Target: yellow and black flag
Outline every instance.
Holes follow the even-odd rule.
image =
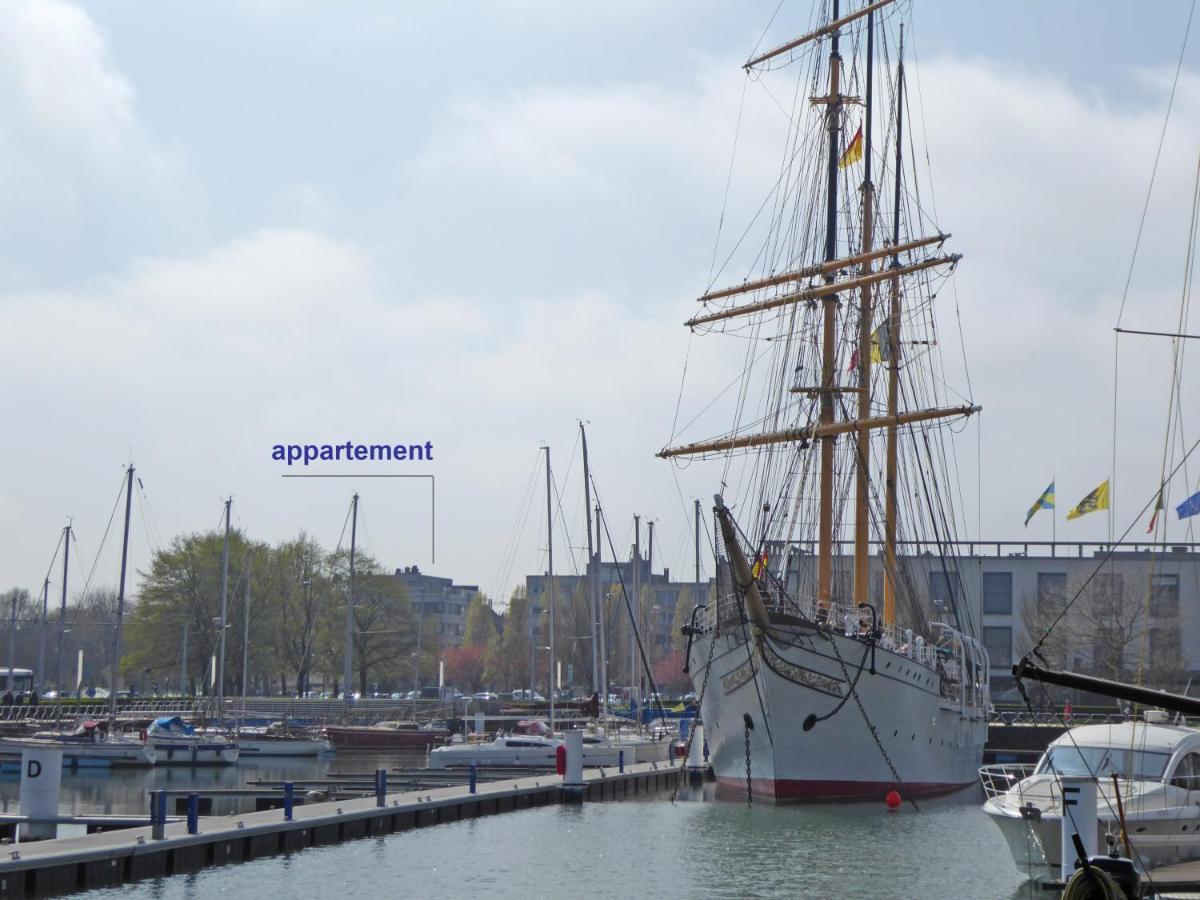
[[[1068,513],[1067,519],[1071,520],[1096,511],[1109,509],[1109,482],[1107,478],[1103,483],[1089,493]]]

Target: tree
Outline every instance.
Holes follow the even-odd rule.
[[[127,608],[128,621],[124,633],[125,654],[121,667],[128,677],[144,671],[164,680],[179,671],[184,628],[188,630],[188,657],[185,662],[189,678],[207,672],[209,677],[203,679],[205,687],[211,682],[211,659],[219,650],[223,533],[215,532],[177,536],[168,548],[160,550],[153,557],[136,603]],[[237,620],[235,612],[243,596],[248,559],[251,553],[261,561],[267,559],[268,545],[251,543],[242,532],[234,530],[230,537],[226,624],[232,626]],[[232,685],[240,679],[242,642],[233,626],[226,629],[225,691],[232,694]],[[266,593],[267,579],[262,571],[254,572],[263,604],[272,602]],[[109,619],[110,627],[115,618],[115,609]]]
[[[443,654],[447,681],[467,693],[472,693],[481,689],[484,682],[484,659],[486,648],[481,644],[472,646],[454,647],[446,649]]]
[[[481,593],[476,593],[468,604],[465,614],[465,621],[463,646],[486,646],[497,633],[494,614],[486,597]]]
[[[503,617],[502,631],[490,641],[484,657],[484,680],[494,688],[512,689],[530,684],[531,676],[528,666],[531,645],[529,632],[530,622],[529,610],[530,604],[523,586],[518,586],[513,593]]]

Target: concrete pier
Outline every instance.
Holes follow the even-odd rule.
[[[442,823],[563,802],[562,776],[532,773],[528,776],[477,784],[473,793],[467,784],[387,795],[382,807],[375,796],[297,806],[290,821],[278,810],[200,819],[200,833],[189,836],[185,822],[168,822],[162,840],[155,840],[149,827],[117,830],[79,837],[10,845],[0,851],[0,898],[52,896],[79,890],[116,886],[141,879],[198,871],[203,868]],[[627,766],[622,774],[613,769],[584,771],[581,799],[588,801],[610,800],[667,790],[674,786],[680,770],[672,763],[644,763]]]

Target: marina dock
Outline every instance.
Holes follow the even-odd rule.
[[[167,821],[160,839],[153,838],[153,827],[129,828],[64,839],[7,845],[0,861],[0,898],[49,896],[177,874],[366,837],[376,837],[404,830],[564,802],[563,777],[552,774],[529,773],[523,777],[461,785],[294,806],[290,820],[282,809],[200,819],[198,834],[188,834],[186,821]],[[670,789],[681,775],[677,764],[649,762],[627,766],[623,772],[612,769],[585,770],[581,792],[584,801],[621,799]]]

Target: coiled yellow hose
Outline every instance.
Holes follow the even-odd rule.
[[[1126,895],[1114,879],[1106,872],[1093,866],[1090,870],[1090,874],[1082,869],[1077,870],[1068,882],[1061,896],[1063,900],[1126,900]]]

